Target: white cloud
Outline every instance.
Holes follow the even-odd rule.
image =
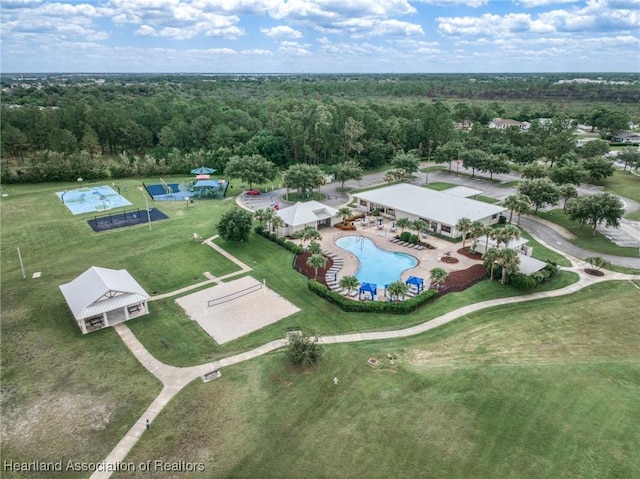
[[[158,34],[157,33],[154,28],[148,25],[141,25],[135,33],[138,35],[143,36],[155,36]]]
[[[577,0],[516,0],[516,4],[524,6],[526,8],[534,8],[544,6],[557,4],[576,3],[579,1]]]
[[[275,27],[269,28],[261,28],[260,32],[271,38],[300,38],[303,36],[301,32],[290,27],[285,25],[280,25]]]
[[[457,6],[462,5],[474,8],[480,7],[487,4],[489,0],[416,0],[422,3],[438,6]]]

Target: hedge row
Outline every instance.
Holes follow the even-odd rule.
[[[308,288],[313,292],[322,298],[334,304],[346,312],[360,312],[379,313],[402,314],[409,314],[431,301],[437,296],[436,290],[427,290],[411,298],[401,302],[363,301],[355,301],[347,298],[327,288],[325,285],[311,279],[308,283]]]
[[[304,251],[302,247],[291,241],[285,239],[267,231],[263,229],[262,225],[257,225],[254,231],[258,234],[272,241],[295,254],[300,254]]]

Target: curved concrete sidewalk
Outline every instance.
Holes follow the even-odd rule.
[[[115,464],[123,462],[130,451],[145,432],[147,418],[151,423],[174,396],[193,380],[206,375],[221,368],[249,360],[284,347],[288,343],[286,338],[275,340],[253,349],[221,360],[190,367],[174,367],[161,362],[151,355],[123,322],[114,327],[124,342],[136,357],[163,385],[162,391],[111,452],[103,462],[109,464]],[[576,272],[580,275],[580,281],[560,289],[526,295],[489,300],[462,307],[436,318],[414,326],[397,330],[318,337],[319,344],[333,344],[401,338],[417,335],[441,326],[461,317],[487,308],[566,295],[596,283],[614,280],[640,280],[640,275],[629,275],[621,273],[606,273],[604,277],[590,276],[583,272],[586,263],[580,262],[576,265],[561,269]],[[96,471],[90,479],[105,479],[111,477],[111,472]]]

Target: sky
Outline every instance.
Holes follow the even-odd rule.
[[[1,71],[16,73],[40,72],[119,73],[398,73],[640,72],[640,0],[97,0],[91,1],[1,0]]]

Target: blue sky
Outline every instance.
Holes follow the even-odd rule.
[[[3,72],[90,72],[341,73],[542,72],[640,72],[640,0],[107,0],[87,1],[1,0],[1,66]]]

